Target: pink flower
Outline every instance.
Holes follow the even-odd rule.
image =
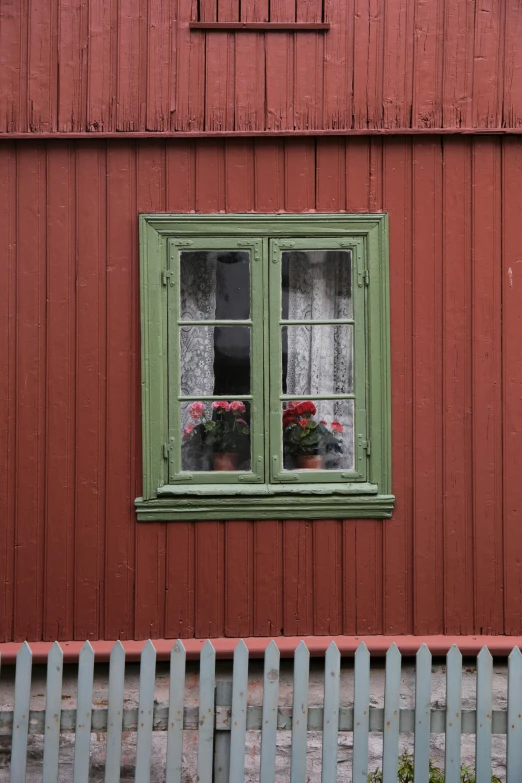
[[[337,421],[333,421],[331,425],[332,432],[333,431],[337,433],[342,433],[343,431],[343,427],[341,423]]]
[[[212,403],[212,409],[217,411],[221,411],[228,412],[230,408],[230,404],[226,401],[222,401],[220,400]]]
[[[302,418],[298,420],[298,425],[304,429],[306,429],[308,425],[309,421],[307,418]]]
[[[230,409],[235,412],[242,413],[246,412],[246,408],[243,402],[239,401],[232,401],[230,404]]]
[[[188,440],[191,434],[194,429],[195,425],[191,424],[188,424],[184,429],[184,434],[183,438],[184,440]]]
[[[244,419],[240,418],[238,418],[237,421],[237,423],[244,426],[248,426],[247,423]]]
[[[196,420],[202,417],[204,413],[205,407],[204,403],[200,402],[193,402],[189,407],[189,413],[192,418]]]

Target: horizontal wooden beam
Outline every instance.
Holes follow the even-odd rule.
[[[77,140],[124,139],[201,139],[266,138],[319,137],[417,136],[463,136],[476,135],[499,136],[522,135],[522,126],[510,128],[378,128],[285,130],[213,131],[96,131],[62,132],[57,131],[45,132],[22,132],[0,133],[0,142],[25,141]]]
[[[282,657],[292,657],[299,643],[304,640],[312,656],[323,657],[330,643],[334,641],[343,656],[352,656],[363,641],[373,656],[384,656],[394,642],[403,656],[414,656],[422,644],[426,644],[433,656],[445,656],[453,644],[457,645],[464,656],[476,656],[485,645],[493,656],[506,657],[514,647],[522,647],[522,636],[485,635],[467,636],[430,635],[420,636],[407,635],[401,636],[306,636],[302,637],[288,636],[274,638]],[[211,639],[218,658],[231,659],[240,638],[220,638]],[[271,637],[251,637],[243,639],[252,658],[262,658],[270,642]],[[64,663],[76,663],[84,641],[59,641],[63,651]],[[95,653],[96,662],[108,662],[115,640],[90,641]],[[53,642],[30,642],[33,663],[45,663]],[[13,664],[22,642],[0,643],[1,664]],[[127,661],[138,661],[146,641],[138,640],[121,640],[125,649]],[[182,639],[188,659],[198,659],[206,639]],[[154,639],[153,643],[159,660],[168,660],[175,640],[171,639]]]
[[[283,32],[313,31],[324,32],[330,30],[330,24],[326,23],[275,22],[190,22],[188,26],[192,29],[211,30],[240,32],[243,31],[260,31]]]

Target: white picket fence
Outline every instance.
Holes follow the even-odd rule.
[[[247,647],[240,641],[234,652],[232,682],[216,681],[216,653],[209,640],[201,650],[199,668],[199,707],[184,706],[186,655],[182,642],[173,643],[170,659],[169,707],[155,706],[156,650],[149,640],[141,653],[138,709],[125,708],[125,650],[118,641],[110,654],[108,708],[93,708],[94,649],[87,641],[80,652],[76,709],[62,709],[63,652],[56,642],[47,657],[46,711],[30,711],[32,656],[29,644],[22,645],[17,655],[13,710],[0,712],[0,734],[12,735],[10,783],[20,783],[26,779],[28,734],[44,735],[42,783],[57,783],[60,733],[75,732],[73,783],[88,783],[91,733],[107,733],[105,771],[105,783],[115,783],[120,780],[122,732],[136,732],[135,780],[144,783],[150,781],[153,732],[167,732],[166,783],[182,783],[183,730],[198,730],[197,767],[197,780],[202,783],[244,783],[246,735],[249,730],[261,730],[260,783],[273,783],[276,777],[277,731],[291,731],[291,783],[306,783],[307,732],[322,731],[322,783],[337,781],[339,732],[353,732],[353,783],[367,783],[369,732],[383,733],[383,783],[396,783],[400,732],[414,732],[415,783],[427,783],[430,752],[430,733],[445,733],[445,783],[460,783],[461,734],[476,734],[476,783],[491,783],[492,753],[492,734],[507,734],[507,783],[522,783],[522,654],[517,647],[510,654],[508,664],[508,710],[492,710],[493,658],[485,647],[477,657],[476,710],[462,710],[462,655],[456,646],[451,647],[446,660],[446,709],[431,708],[431,654],[426,646],[420,647],[415,660],[415,709],[401,709],[401,655],[395,644],[386,654],[384,708],[370,707],[370,655],[364,643],[355,652],[353,705],[340,705],[341,652],[333,642],[325,654],[324,700],[321,707],[308,706],[310,654],[303,641],[295,651],[293,677],[293,708],[285,708],[278,705],[280,656],[277,645],[271,641],[264,656],[263,707],[247,704],[249,660]]]

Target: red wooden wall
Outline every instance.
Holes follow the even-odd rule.
[[[292,634],[522,633],[522,353],[519,347],[522,333],[522,138],[425,138],[292,140],[2,143],[0,150],[0,640],[233,636]],[[392,521],[136,523],[132,501],[141,488],[137,214],[141,211],[390,211],[394,492],[398,500]]]
[[[198,18],[220,21],[235,20],[250,21],[271,21],[309,22],[322,19],[322,0],[181,0],[2,0],[0,32],[0,134],[8,132],[223,131],[271,131],[402,128],[522,128],[522,5],[519,0],[324,0],[324,17],[332,26],[328,33],[238,33],[190,31],[188,21]]]

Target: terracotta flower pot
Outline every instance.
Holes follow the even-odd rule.
[[[239,453],[229,452],[217,452],[213,454],[213,467],[214,471],[233,471],[237,470]]]
[[[318,470],[322,469],[323,465],[323,457],[320,455],[312,455],[308,454],[298,456],[298,467],[301,469],[314,470]]]

